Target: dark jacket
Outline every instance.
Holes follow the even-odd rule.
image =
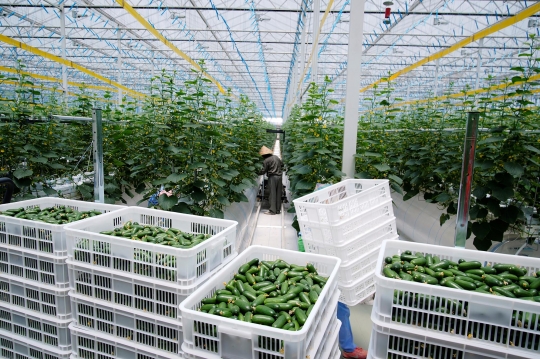
[[[267,174],[268,176],[275,175],[281,176],[283,172],[283,163],[280,158],[274,155],[271,155],[264,159],[263,166],[263,170],[259,172],[260,175]]]

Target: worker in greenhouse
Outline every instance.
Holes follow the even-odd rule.
[[[280,214],[281,208],[281,200],[283,188],[282,179],[283,167],[283,163],[278,156],[273,155],[273,151],[265,146],[260,149],[259,154],[264,158],[263,165],[263,169],[259,174],[263,175],[266,174],[268,179],[270,210],[264,213],[270,215]]]
[[[350,310],[348,306],[342,302],[338,302],[337,315],[338,318],[342,324],[340,328],[339,335],[339,343],[342,350],[342,357],[350,359],[367,359],[367,351],[361,348],[356,346],[353,339],[353,335],[349,319],[350,315]]]

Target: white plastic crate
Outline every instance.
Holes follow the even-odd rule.
[[[0,245],[15,248],[50,254],[60,257],[67,257],[67,248],[65,234],[63,229],[65,225],[57,225],[0,215]],[[0,205],[0,212],[4,211],[8,209],[21,208],[29,209],[38,207],[42,209],[52,207],[66,206],[75,210],[82,211],[96,210],[105,213],[117,210],[126,207],[122,206],[49,197],[44,197],[35,199],[7,204]]]
[[[0,247],[0,273],[7,278],[11,278],[15,280],[22,279],[26,279],[27,281],[34,282],[38,285],[43,285],[55,287],[59,289],[69,287],[68,269],[65,263],[66,257],[57,257],[53,255],[43,254],[37,254],[10,248]]]
[[[387,200],[358,214],[357,215],[338,224],[332,225],[320,223],[309,223],[299,221],[299,225],[302,238],[309,241],[316,242],[326,245],[337,246],[346,244],[363,237],[363,235],[385,222],[395,218],[394,216],[391,199]]]
[[[19,279],[15,280],[3,276],[0,280],[0,307],[3,303],[20,307],[62,320],[71,318],[71,311],[70,300],[68,295],[69,289],[64,289],[60,290],[53,287],[36,285],[28,281]]]
[[[348,179],[294,200],[294,205],[297,216],[299,222],[312,223],[320,223],[332,225],[353,217],[357,214],[378,204],[385,200],[391,199],[391,195],[388,180],[368,180]]]
[[[16,336],[0,335],[0,358],[21,359],[69,359],[72,350],[67,351],[63,351],[49,346],[36,343],[31,344],[26,341],[21,340]]]
[[[304,247],[306,252],[311,253],[333,256],[340,258],[344,267],[355,261],[362,256],[380,247],[383,241],[390,239],[397,239],[397,225],[394,217],[372,226],[369,231],[359,233],[358,237],[347,242],[337,245],[332,245],[303,238]]]
[[[351,284],[347,285],[338,285],[339,289],[341,292],[340,296],[339,301],[344,303],[350,306],[353,306],[363,302],[368,299],[374,294],[376,289],[374,272],[367,274],[363,277],[359,279]]]
[[[372,314],[372,319],[384,323],[385,326],[408,331],[414,334],[443,338],[445,340],[507,352],[514,355],[529,356],[533,353],[537,354],[540,349],[540,331],[525,328],[520,321],[512,320],[513,314],[534,315],[530,328],[540,325],[540,303],[497,296],[471,291],[457,290],[444,287],[387,278],[382,273],[384,257],[400,254],[406,250],[439,256],[442,259],[449,259],[457,262],[461,257],[465,260],[478,260],[485,264],[505,263],[518,265],[529,270],[529,276],[540,269],[540,259],[508,255],[401,241],[385,241],[382,245],[375,273],[376,289],[375,305]],[[429,300],[422,300],[420,306],[407,299],[418,295],[427,296]],[[443,314],[436,310],[449,305],[457,309],[451,314]],[[527,344],[534,339],[537,344],[529,349]],[[394,290],[400,291],[397,296],[394,300]]]
[[[373,249],[367,253],[362,255],[355,260],[345,265],[342,264],[338,273],[338,285],[346,286],[352,284],[361,278],[369,274],[373,275],[377,262],[379,256],[380,246]]]
[[[233,221],[163,211],[138,207],[129,207],[107,214],[89,219],[83,222],[70,224],[65,227],[68,240],[68,252],[73,262],[87,263],[114,272],[130,273],[136,277],[188,286],[204,281],[213,269],[231,260],[235,252],[236,232],[237,222]],[[211,238],[190,249],[184,249],[132,240],[124,238],[99,234],[99,232],[121,227],[128,221],[137,222],[142,225],[152,225],[167,228],[175,228],[185,232],[200,234],[212,234]]]
[[[52,347],[56,347],[60,350],[67,351],[71,349],[70,339],[68,327],[71,321],[70,319],[62,320],[55,319],[47,316],[38,315],[34,312],[10,305],[2,304],[0,307],[0,335],[5,335],[14,336],[20,340],[31,343],[37,342]]]
[[[164,359],[177,359],[180,357],[178,353],[169,353],[165,351],[157,350],[139,344],[134,342],[118,338],[112,335],[82,328],[72,324],[69,327],[71,333],[73,346],[71,359]]]
[[[70,294],[72,302],[73,314],[73,321],[78,327],[103,333],[110,336],[126,341],[126,344],[130,343],[136,343],[145,347],[149,350],[154,350],[177,354],[183,341],[182,328],[182,323],[174,319],[166,319],[156,316],[151,313],[145,315],[124,310],[114,305],[104,305],[98,304],[72,292]]]
[[[67,263],[69,268],[70,286],[74,292],[92,301],[105,305],[114,305],[122,309],[142,313],[149,313],[161,317],[176,320],[181,319],[179,304],[201,284],[186,286],[180,286],[176,284],[163,283],[155,283],[145,278],[141,279],[131,277],[129,273],[112,273],[103,268],[72,261],[68,258]],[[221,269],[221,266],[214,269],[213,273]],[[236,252],[232,254],[233,259],[237,254]]]
[[[330,327],[321,344],[320,356],[315,356],[315,358],[321,358],[336,359],[337,354],[336,350],[339,352],[338,340],[339,332],[341,326],[341,322],[336,319],[333,324],[331,328]],[[341,353],[339,353],[339,354],[341,358]]]
[[[417,359],[415,358],[449,359],[531,359],[539,357],[538,353],[533,354],[531,353],[527,356],[520,356],[513,353],[507,353],[487,347],[469,345],[473,343],[471,343],[440,339],[440,337],[428,335],[420,335],[406,330],[402,331],[387,327],[378,322],[373,322],[372,330],[368,352],[368,359]]]
[[[263,357],[277,359],[305,358],[313,346],[319,346],[313,342],[314,335],[323,328],[317,328],[326,314],[335,310],[337,303],[337,274],[341,261],[337,258],[259,246],[250,246],[234,260],[210,279],[180,304],[184,334],[183,352],[211,359],[224,358],[253,359]],[[201,300],[211,296],[218,290],[224,288],[224,282],[230,280],[237,271],[239,267],[253,258],[270,261],[280,258],[290,263],[299,264],[312,263],[320,274],[329,278],[302,330],[293,332],[212,315],[198,311],[201,305]]]

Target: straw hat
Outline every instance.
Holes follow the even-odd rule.
[[[264,146],[260,148],[259,154],[262,156],[270,154],[273,154],[273,151],[265,146]]]

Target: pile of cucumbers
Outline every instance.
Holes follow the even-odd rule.
[[[25,219],[42,222],[50,224],[61,225],[66,224],[102,214],[102,212],[96,210],[84,211],[78,211],[73,209],[68,206],[55,206],[42,209],[38,207],[29,208],[25,210],[23,207],[8,210],[0,212],[0,215],[23,219]]]
[[[192,234],[173,228],[163,228],[158,226],[146,225],[142,225],[137,222],[128,221],[121,227],[117,228],[112,231],[101,231],[100,234],[120,237],[154,244],[158,244],[175,248],[188,249],[193,247],[212,237],[212,234]]]
[[[540,271],[529,274],[527,269],[511,264],[497,264],[484,266],[480,261],[468,261],[460,259],[457,263],[447,259],[441,259],[437,256],[419,253],[414,254],[410,251],[406,251],[399,255],[384,258],[383,274],[387,277],[402,280],[413,281],[433,285],[438,285],[460,290],[465,290],[531,301],[540,302]]]
[[[309,263],[303,266],[288,263],[280,259],[273,261],[260,261],[256,258],[242,265],[232,279],[225,284],[225,288],[215,292],[213,296],[202,300],[199,311],[215,315],[291,331],[297,331],[302,329],[328,279],[327,277],[320,276],[314,266]]]

